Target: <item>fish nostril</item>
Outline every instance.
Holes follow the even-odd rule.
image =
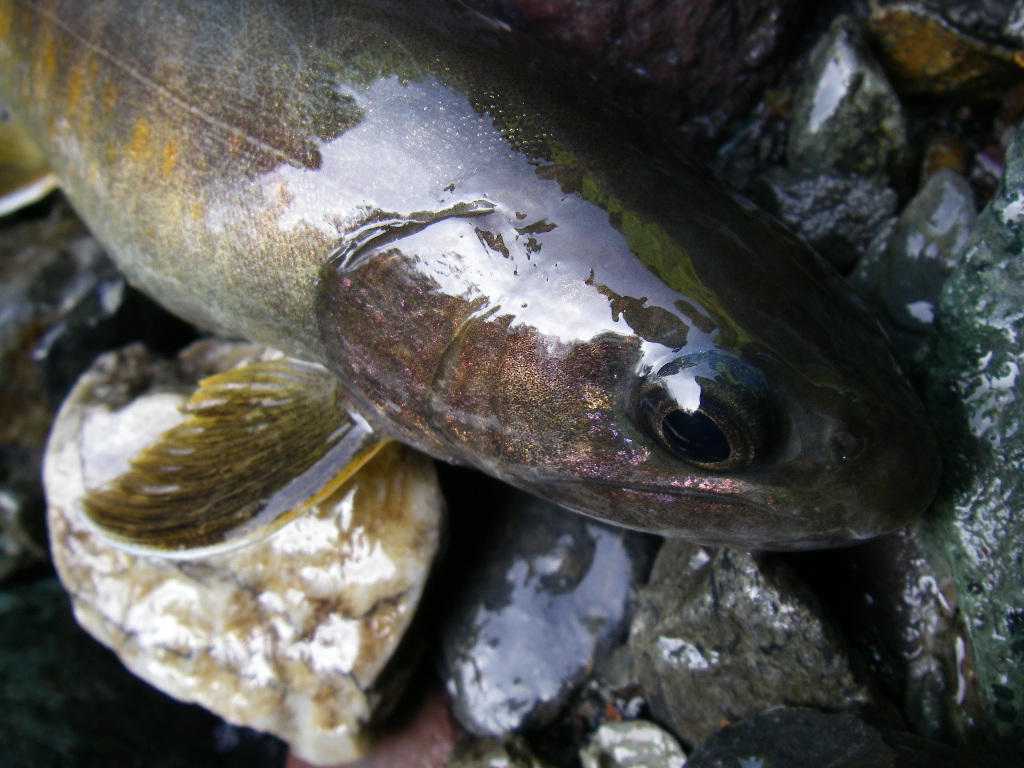
[[[858,460],[865,454],[868,443],[867,438],[845,428],[837,431],[833,437],[833,449],[837,457],[843,462],[852,463]]]

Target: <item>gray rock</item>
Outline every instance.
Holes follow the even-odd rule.
[[[597,523],[525,494],[516,494],[491,540],[478,546],[483,567],[463,594],[457,596],[443,631],[442,672],[457,720],[470,732],[482,736],[539,728],[553,719],[590,672],[596,660],[625,634],[634,585],[647,575],[651,537]]]
[[[898,197],[894,190],[864,177],[826,172],[812,172],[776,167],[761,175],[756,182],[755,195],[758,203],[800,235],[839,271],[846,273],[863,254],[883,223],[897,211]]]
[[[690,745],[699,744],[725,721],[731,721],[783,705],[819,707],[834,710],[852,709],[869,701],[868,692],[854,674],[847,652],[837,633],[819,613],[816,599],[798,583],[786,566],[777,560],[760,560],[749,554],[730,550],[709,551],[683,542],[667,541],[660,552],[652,572],[651,581],[631,628],[630,645],[639,666],[641,680],[654,718]]]
[[[580,759],[583,768],[682,768],[686,761],[686,756],[675,739],[668,733],[653,723],[641,720],[629,720],[620,722],[608,722],[600,726],[591,737],[589,744],[580,751]]]
[[[455,749],[447,764],[447,768],[549,768],[546,764],[534,755],[524,740],[514,736],[503,741],[489,738],[465,742]]]
[[[932,175],[902,212],[883,249],[865,260],[853,276],[852,282],[858,291],[881,309],[880,316],[904,361],[910,359],[933,324],[935,306],[943,286],[962,256],[964,245],[977,217],[973,191],[968,181],[953,169],[945,168]]]
[[[1005,735],[1020,734],[1024,727],[1024,579],[1020,565],[1024,560],[1024,380],[1019,375],[1024,362],[1024,134],[1019,130],[1008,151],[1004,179],[995,197],[980,215],[965,248],[965,257],[943,289],[929,356],[930,403],[942,436],[949,480],[925,529],[935,557],[949,561],[970,640],[968,652],[977,672],[993,729]]]
[[[686,768],[834,768],[995,768],[1013,764],[981,754],[952,749],[940,744],[906,734],[878,730],[851,713],[828,714],[807,710],[782,709],[749,718],[719,730],[687,760]]]
[[[859,24],[850,17],[840,16],[833,22],[828,33],[816,46],[812,54],[807,75],[795,97],[787,156],[789,167],[819,171],[831,169],[868,177],[885,185],[904,172],[908,154],[906,122],[900,101],[881,68],[871,55]]]
[[[218,721],[200,709],[178,704],[142,683],[121,667],[116,659],[75,625],[67,597],[55,579],[46,580],[0,591],[0,678],[3,682],[3,714],[0,718],[0,764],[7,768],[187,768],[199,768],[226,765],[215,752],[213,735]],[[279,749],[278,766],[283,759],[283,749]]]

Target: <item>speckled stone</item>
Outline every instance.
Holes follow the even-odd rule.
[[[833,22],[827,35],[815,46],[804,81],[795,96],[786,160],[791,168],[817,171],[832,170],[865,176],[885,185],[904,172],[908,153],[906,120],[899,100],[882,69],[872,56],[859,23],[851,17],[840,16]]]
[[[722,724],[782,705],[810,706],[834,710],[854,709],[870,701],[869,691],[854,673],[850,657],[837,631],[824,617],[815,598],[783,563],[732,550],[710,550],[680,541],[668,540],[657,557],[649,585],[631,629],[630,644],[653,718],[689,745],[699,744]]]
[[[692,754],[685,765],[689,768],[1008,768],[1013,762],[983,754],[954,749],[938,743],[894,731],[880,731],[851,713],[826,713],[807,710],[784,708],[750,718],[721,729]]]
[[[775,167],[760,176],[755,187],[756,202],[800,235],[839,271],[845,273],[860,259],[885,221],[897,211],[898,197],[896,191],[864,177],[826,172],[814,172]]]
[[[932,557],[946,559],[950,564],[970,642],[967,650],[976,668],[993,730],[1020,743],[1024,728],[1024,552],[1024,380],[1020,375],[1024,361],[1024,130],[1019,130],[1006,155],[1006,172],[998,192],[979,217],[965,247],[965,258],[946,284],[939,303],[929,359],[930,404],[945,452],[947,482],[924,529],[932,546]]]
[[[655,724],[645,720],[628,720],[619,722],[608,722],[600,726],[590,739],[589,744],[580,751],[581,768],[681,768],[686,762],[686,757],[675,738]]]
[[[81,520],[78,502],[85,488],[103,483],[125,459],[182,418],[177,407],[185,398],[178,375],[189,370],[189,380],[267,353],[255,346],[203,341],[184,352],[177,366],[150,358],[139,346],[103,356],[78,383],[58,416],[46,457],[45,474],[54,562],[73,600],[77,620],[140,677],[177,698],[202,704],[231,722],[270,732],[290,742],[295,753],[314,763],[334,763],[360,755],[364,724],[371,720],[380,702],[381,677],[410,622],[438,544],[442,502],[431,460],[400,446],[387,447],[350,482],[264,539],[226,553],[185,561],[126,554],[95,537]]]

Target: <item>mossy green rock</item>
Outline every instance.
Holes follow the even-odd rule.
[[[1018,740],[1024,732],[1024,399],[1024,380],[1019,375],[1024,362],[1024,130],[1020,130],[1008,151],[1004,181],[980,216],[965,246],[965,258],[944,287],[927,358],[930,404],[945,450],[945,486],[923,528],[924,537],[934,549],[934,556],[948,560],[957,585],[957,596],[969,640],[966,671],[973,662],[984,697],[991,731]]]

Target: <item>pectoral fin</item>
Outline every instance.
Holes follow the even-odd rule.
[[[283,358],[255,362],[205,378],[182,408],[184,420],[134,457],[127,472],[86,493],[81,507],[98,534],[120,548],[139,553],[183,558],[203,556],[239,545],[274,530],[339,487],[387,442],[359,415],[349,410],[334,377],[320,366]]]
[[[43,153],[19,125],[10,120],[0,121],[0,216],[6,215],[41,199],[57,187],[56,178],[51,174]]]

